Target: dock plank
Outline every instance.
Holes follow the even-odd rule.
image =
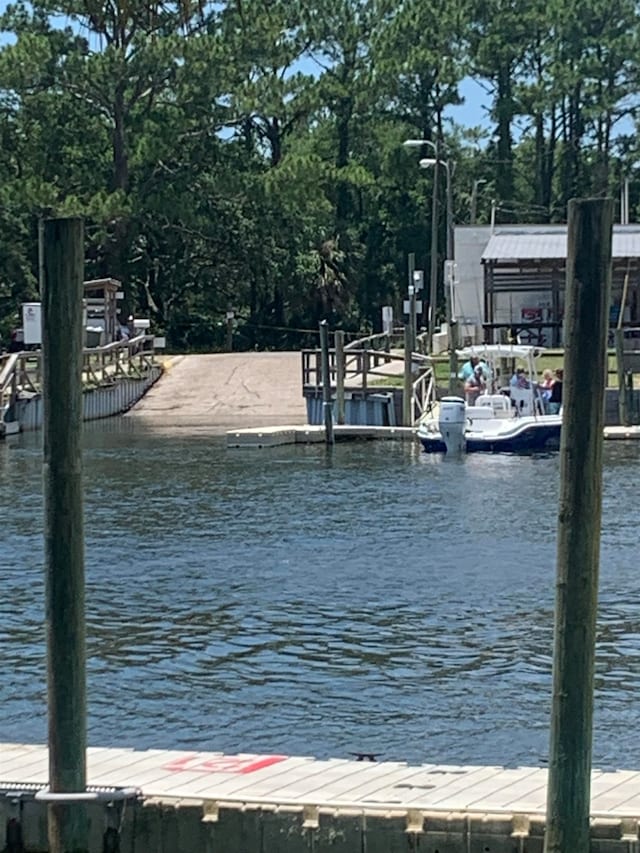
[[[640,772],[634,771],[617,771],[613,774],[609,773],[603,774],[597,779],[592,782],[591,795],[591,808],[594,813],[603,812],[609,812],[637,796],[640,789]]]
[[[247,781],[246,774],[240,774],[232,772],[220,773],[215,774],[201,769],[200,772],[184,772],[177,775],[173,787],[182,797],[205,797],[210,790],[215,789],[217,798],[232,797],[243,792],[247,789]],[[306,774],[308,765],[314,760],[307,757],[288,757],[281,762],[254,771],[250,774],[254,792],[258,792],[262,796],[267,796],[268,792],[275,786],[289,782]]]
[[[434,790],[417,793],[407,799],[407,804],[413,807],[439,808],[444,807],[456,810],[466,807],[471,791],[480,790],[484,785],[495,784],[495,779],[503,774],[503,768],[497,767],[467,766],[469,767],[444,767],[437,770],[439,777]]]
[[[42,784],[48,782],[48,750],[42,746],[30,746],[22,750],[8,750],[0,749],[0,780],[8,782],[12,781],[35,784]]]

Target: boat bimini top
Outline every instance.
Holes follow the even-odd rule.
[[[533,360],[544,352],[544,348],[517,344],[480,344],[463,348],[457,351],[458,357],[467,360],[473,356],[484,357],[488,361],[494,361],[497,359],[520,359],[528,362]]]

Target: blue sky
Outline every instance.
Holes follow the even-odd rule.
[[[464,101],[462,105],[448,108],[444,114],[457,123],[471,127],[481,125],[488,126],[488,111],[490,100],[485,90],[478,82],[471,78],[465,78],[459,88],[459,92]]]
[[[457,124],[472,127],[480,125],[488,126],[487,114],[488,100],[487,94],[480,84],[470,78],[466,78],[460,85],[460,94],[464,101],[462,105],[450,108],[445,112],[445,116]],[[0,33],[0,46],[13,41],[13,37],[6,33]],[[4,12],[9,4],[8,0],[0,0],[0,14]]]

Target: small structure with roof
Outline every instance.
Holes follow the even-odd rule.
[[[517,340],[524,344],[543,346],[561,346],[563,342],[564,294],[566,271],[567,225],[510,225],[494,227],[460,226],[455,231],[461,313],[475,330],[475,339],[488,341]],[[610,322],[613,327],[622,311],[622,326],[629,329],[640,325],[640,309],[638,302],[640,283],[640,225],[614,225],[612,247],[612,304]]]
[[[87,340],[87,345],[103,345],[119,339],[120,321],[118,317],[118,298],[121,291],[121,282],[112,278],[102,278],[84,281],[84,293],[86,310]],[[94,333],[95,341],[89,341],[90,330]]]

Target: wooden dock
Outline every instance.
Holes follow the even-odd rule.
[[[88,785],[100,790],[105,801],[114,796],[110,812],[105,819],[104,805],[91,805],[92,852],[101,853],[106,824],[122,835],[120,850],[138,853],[205,853],[210,850],[228,853],[294,853],[306,851],[341,853],[397,853],[419,849],[434,853],[473,851],[541,853],[544,831],[547,772],[544,768],[428,764],[411,766],[400,762],[345,759],[318,760],[310,757],[106,748],[88,749]],[[45,803],[39,801],[37,791],[47,786],[48,754],[45,745],[0,744],[0,807],[4,821],[21,821],[26,852],[46,849]],[[639,851],[640,771],[595,771],[592,776],[592,851]],[[117,791],[128,789],[128,807],[118,806]]]

